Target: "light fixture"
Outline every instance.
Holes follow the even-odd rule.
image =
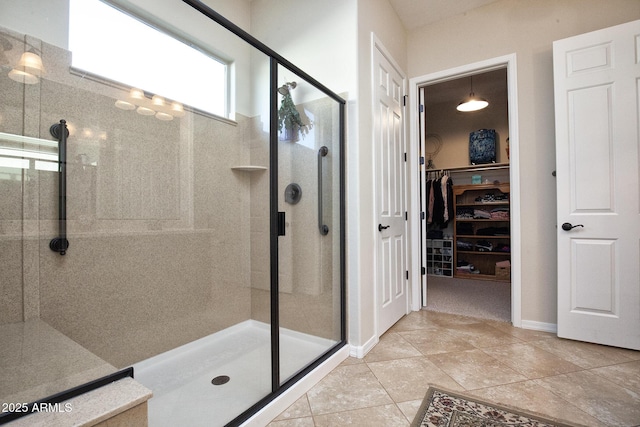
[[[11,38],[28,46],[29,50],[23,53],[15,66],[9,71],[8,75],[10,79],[23,84],[37,84],[45,71],[42,60],[38,53],[38,49],[24,40],[4,33],[0,37],[0,65],[6,65],[9,61],[4,52],[12,49],[14,45],[6,38]]]
[[[457,110],[463,112],[468,112],[477,111],[487,107],[489,104],[487,100],[481,97],[477,97],[473,91],[473,76],[470,76],[471,82],[471,88],[469,96],[464,98],[457,106]]]
[[[170,101],[159,95],[152,95],[150,99],[148,94],[138,88],[131,88],[125,100],[117,100],[114,105],[121,110],[135,110],[138,114],[146,116],[153,116],[162,121],[170,121],[177,117],[183,117],[185,113],[183,104],[175,101]]]
[[[9,78],[20,83],[29,84],[37,84],[40,78],[44,72],[44,68],[41,57],[32,50],[22,53],[17,65],[8,73]]]
[[[19,83],[26,84],[36,84],[39,82],[39,78],[34,75],[30,74],[30,73],[15,69],[12,69],[8,74],[10,79]]]

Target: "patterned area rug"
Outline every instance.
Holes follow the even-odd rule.
[[[569,427],[569,425],[525,413],[516,409],[497,405],[436,388],[430,387],[411,427],[507,427]]]

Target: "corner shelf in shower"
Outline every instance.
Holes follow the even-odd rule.
[[[234,170],[247,172],[266,171],[267,167],[262,166],[246,165],[239,165],[237,166],[232,166],[231,169]]]

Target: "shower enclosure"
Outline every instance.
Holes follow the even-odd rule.
[[[345,345],[344,236],[344,100],[212,9],[197,1],[149,3],[134,0],[100,3],[116,13],[130,15],[175,41],[223,64],[224,75],[221,109],[211,112],[182,98],[182,93],[212,77],[195,63],[182,63],[169,79],[177,90],[169,94],[74,66],[74,52],[52,35],[68,32],[69,20],[47,19],[44,31],[27,21],[0,22],[0,339],[0,402],[34,402],[60,393],[77,394],[79,387],[100,379],[132,375],[155,393],[149,404],[149,425],[238,425]],[[117,26],[110,44],[127,43],[138,37]],[[147,53],[171,62],[162,46],[147,46]],[[9,412],[0,415],[0,425],[21,415]],[[25,62],[31,54],[41,58],[41,65]],[[133,67],[123,55],[121,68]],[[98,22],[106,18],[96,15],[85,18]]]

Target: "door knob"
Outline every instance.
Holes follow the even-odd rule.
[[[382,232],[383,229],[386,229],[390,227],[389,225],[385,226],[384,226],[381,224],[379,224],[378,227],[378,231]]]
[[[585,227],[581,224],[575,225],[573,225],[570,223],[563,223],[562,226],[561,226],[564,231],[569,231],[577,227]]]

